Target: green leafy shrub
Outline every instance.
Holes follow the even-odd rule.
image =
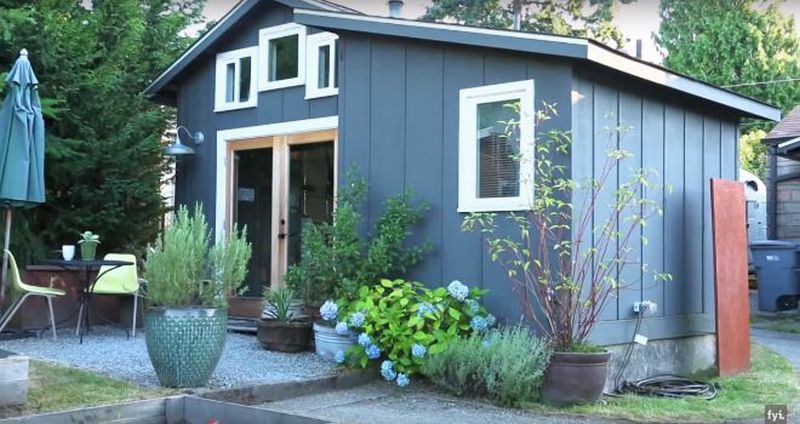
[[[483,332],[494,323],[494,319],[478,302],[486,292],[475,287],[471,289],[456,280],[447,287],[441,287],[431,290],[416,282],[383,279],[378,285],[361,287],[358,291],[358,298],[348,304],[344,314],[339,314],[336,329],[341,332],[350,331],[358,334],[358,344],[347,353],[351,361],[363,367],[371,360],[384,359],[381,372],[385,380],[396,380],[398,385],[407,385],[409,376],[418,373],[426,358],[445,351],[451,342],[476,332]]]
[[[337,197],[337,207],[333,212],[332,223],[314,223],[303,228],[302,239],[302,256],[300,262],[289,267],[285,279],[287,285],[293,289],[307,305],[319,305],[327,299],[354,299],[361,285],[373,284],[383,278],[396,278],[406,273],[409,268],[421,261],[425,253],[430,250],[430,243],[424,243],[409,246],[406,242],[412,228],[421,221],[427,208],[424,204],[412,205],[412,193],[407,191],[389,198],[381,215],[378,219],[373,230],[364,236],[359,231],[359,226],[363,219],[359,211],[366,197],[367,185],[352,168],[347,175],[348,184],[341,188]]]
[[[152,305],[172,307],[201,306],[227,307],[227,294],[237,292],[244,280],[251,253],[251,246],[246,240],[246,229],[232,231],[227,240],[210,248],[211,233],[201,205],[197,204],[191,214],[186,206],[180,207],[172,224],[149,252],[144,263],[144,277],[147,281],[146,295]],[[207,279],[207,273],[210,269],[211,280]]]
[[[549,360],[550,352],[545,340],[537,338],[524,326],[516,326],[500,329],[493,329],[485,334],[475,334],[468,338],[453,341],[444,352],[430,357],[423,363],[421,371],[434,383],[459,396],[467,395],[487,397],[502,405],[515,406],[538,400],[544,372]]]

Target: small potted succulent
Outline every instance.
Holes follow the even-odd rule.
[[[300,309],[293,290],[286,287],[265,290],[265,304],[269,305],[268,310],[272,312],[270,318],[263,318],[257,321],[257,338],[264,348],[269,350],[293,353],[303,351],[308,347],[311,337],[311,323],[301,318]]]
[[[97,245],[100,244],[100,236],[89,231],[84,231],[81,235],[81,239],[77,242],[80,246],[81,255],[81,259],[85,261],[91,261],[95,259],[96,255]]]

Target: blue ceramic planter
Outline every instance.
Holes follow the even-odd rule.
[[[157,307],[148,309],[144,318],[145,337],[148,353],[155,371],[162,386],[176,388],[202,387],[207,384],[219,361],[224,347],[227,331],[227,312],[223,309],[199,307],[174,309]]]

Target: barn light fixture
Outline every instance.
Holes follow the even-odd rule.
[[[195,149],[187,145],[182,143],[180,136],[180,130],[183,129],[188,137],[193,141],[195,145],[201,145],[204,140],[204,134],[199,131],[191,134],[187,128],[183,126],[179,126],[176,131],[175,139],[173,143],[163,150],[165,154],[171,156],[186,156],[195,154]]]

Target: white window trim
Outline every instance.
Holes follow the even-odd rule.
[[[258,59],[257,54],[258,52],[256,47],[245,48],[221,53],[217,55],[216,60],[215,93],[215,105],[214,112],[220,112],[255,107],[257,106],[256,77],[256,63]],[[239,88],[241,75],[240,68],[240,59],[250,56],[250,70],[251,80],[249,98],[247,102],[241,102],[237,101],[239,97]],[[225,101],[226,97],[226,91],[227,65],[235,63],[234,97],[234,101],[229,103]]]
[[[259,54],[258,79],[258,86],[259,91],[266,91],[296,86],[305,85],[306,37],[306,27],[293,23],[288,23],[282,25],[261,29],[259,32],[259,43],[258,50]],[[298,35],[298,77],[276,81],[269,81],[269,43],[271,40],[289,36]]]
[[[336,50],[336,44],[339,37],[335,33],[323,32],[309,35],[306,43],[307,53],[306,66],[307,64],[306,81],[306,90],[305,99],[310,99],[338,95],[338,87],[335,86],[336,74],[336,63],[337,59]],[[319,68],[319,48],[326,45],[330,46],[330,64],[329,87],[321,89],[317,87]]]
[[[534,80],[521,81],[470,88],[460,90],[459,117],[459,189],[458,212],[497,212],[527,210],[531,207],[533,199],[534,173],[533,161],[535,152],[534,128],[535,124],[534,95]],[[520,100],[520,151],[521,155],[520,170],[520,195],[513,197],[491,198],[479,198],[477,193],[478,181],[478,163],[477,116],[476,109],[479,104],[501,101],[513,101]]]

